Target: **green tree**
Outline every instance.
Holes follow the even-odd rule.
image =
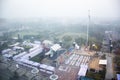
[[[68,42],[72,41],[72,37],[68,35],[64,35],[66,36],[63,36],[62,40],[63,38],[63,41]]]
[[[6,42],[2,44],[0,44],[0,52],[3,50],[8,48],[8,43]]]
[[[79,45],[85,44],[86,39],[85,41],[85,39],[81,37],[77,37],[76,39],[75,37],[75,42]]]
[[[63,46],[68,49],[71,45],[72,44],[72,40],[73,40],[71,36],[65,35],[65,37],[64,35],[62,39],[63,41]]]

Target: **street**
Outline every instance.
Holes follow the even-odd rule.
[[[108,55],[110,53],[107,53],[106,57],[107,61],[106,72],[105,80],[110,80],[114,77],[113,74],[112,59],[112,56]]]

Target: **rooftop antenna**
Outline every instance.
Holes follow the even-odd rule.
[[[88,19],[87,32],[87,37],[86,46],[88,46],[89,34],[90,21],[90,10],[88,10]]]

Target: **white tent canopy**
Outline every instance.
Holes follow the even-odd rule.
[[[79,49],[79,47],[76,43],[75,48],[75,49]]]
[[[107,60],[99,60],[99,64],[103,65],[107,65]]]
[[[80,69],[78,73],[78,76],[86,76],[86,74],[88,67],[87,65],[81,65]]]
[[[55,45],[51,46],[51,49],[54,51],[56,51],[62,47],[58,44],[54,44]]]
[[[117,74],[117,80],[120,80],[120,74]]]

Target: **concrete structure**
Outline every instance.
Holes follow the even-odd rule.
[[[53,74],[53,75],[50,76],[50,80],[58,80],[58,75]]]

